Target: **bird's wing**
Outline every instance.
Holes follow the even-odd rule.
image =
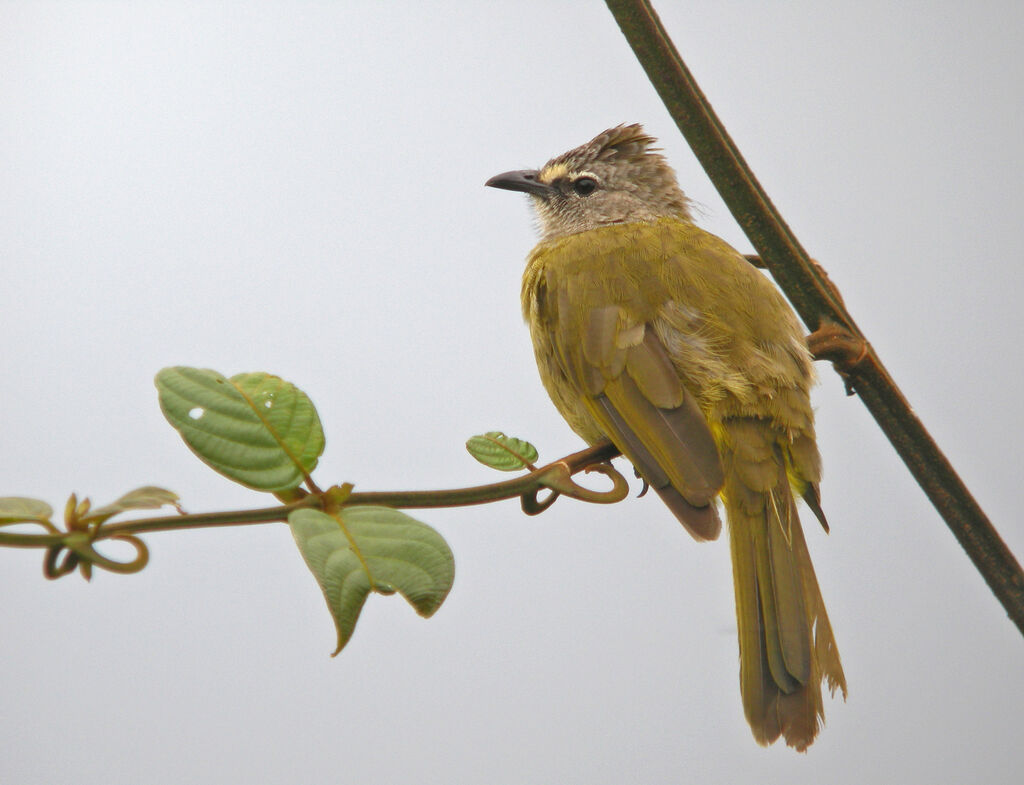
[[[609,280],[606,269],[604,278],[580,272],[555,282],[558,318],[552,338],[560,367],[582,397],[585,408],[697,540],[716,539],[722,526],[713,502],[724,482],[722,465],[714,438],[704,415],[692,394],[684,387],[663,344],[643,314],[650,304],[638,299],[650,294],[635,285],[619,285]]]

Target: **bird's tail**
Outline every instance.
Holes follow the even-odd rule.
[[[787,453],[768,422],[750,419],[726,421],[723,434],[726,482],[723,492],[727,516],[733,567],[739,640],[741,693],[746,716],[757,742],[767,745],[783,736],[787,744],[802,752],[812,743],[824,718],[821,685],[824,680],[833,694],[839,688],[846,697],[846,685],[839,655],[801,527],[787,470]],[[812,483],[811,504],[816,507],[816,491]]]

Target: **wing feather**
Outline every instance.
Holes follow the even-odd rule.
[[[694,396],[686,390],[661,341],[651,327],[631,316],[626,306],[605,301],[606,291],[572,277],[559,288],[559,327],[554,331],[556,352],[566,376],[584,397],[583,405],[696,539],[716,539],[722,528],[714,502],[725,479],[718,450],[706,418]],[[571,323],[582,314],[581,326]]]

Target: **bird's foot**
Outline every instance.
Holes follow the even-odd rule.
[[[829,360],[842,378],[848,395],[854,395],[854,381],[859,367],[869,355],[869,345],[866,340],[851,333],[843,326],[824,319],[819,328],[807,336],[807,346],[816,360]]]
[[[637,498],[641,498],[646,494],[650,487],[649,483],[647,481],[641,474],[638,469],[634,467],[634,471],[635,477],[642,481],[642,486],[641,491],[637,494]]]

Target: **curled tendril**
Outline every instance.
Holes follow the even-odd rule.
[[[148,564],[149,552],[144,542],[135,535],[127,534],[114,535],[108,539],[128,542],[135,550],[136,554],[134,558],[128,561],[119,561],[100,554],[93,546],[93,542],[86,536],[80,533],[74,533],[64,538],[64,543],[47,548],[44,564],[44,575],[49,579],[55,579],[69,574],[79,567],[87,580],[91,575],[92,565],[111,572],[126,574],[139,572]]]
[[[562,494],[556,490],[551,490],[548,496],[542,500],[538,500],[538,489],[534,489],[521,495],[521,506],[524,513],[531,516],[540,514],[553,504],[556,499]]]
[[[43,568],[45,577],[52,580],[62,577],[74,571],[79,564],[79,557],[74,551],[65,550],[63,545],[56,545],[46,548]]]
[[[522,494],[521,501],[522,509],[526,514],[535,515],[547,509],[561,495],[593,503],[615,503],[625,499],[629,491],[628,481],[609,463],[594,464],[584,468],[586,473],[596,472],[610,478],[614,486],[608,491],[597,491],[581,486],[572,479],[572,472],[565,462],[561,461],[550,466],[538,479],[538,484],[551,490],[550,495],[539,501],[537,488]]]

